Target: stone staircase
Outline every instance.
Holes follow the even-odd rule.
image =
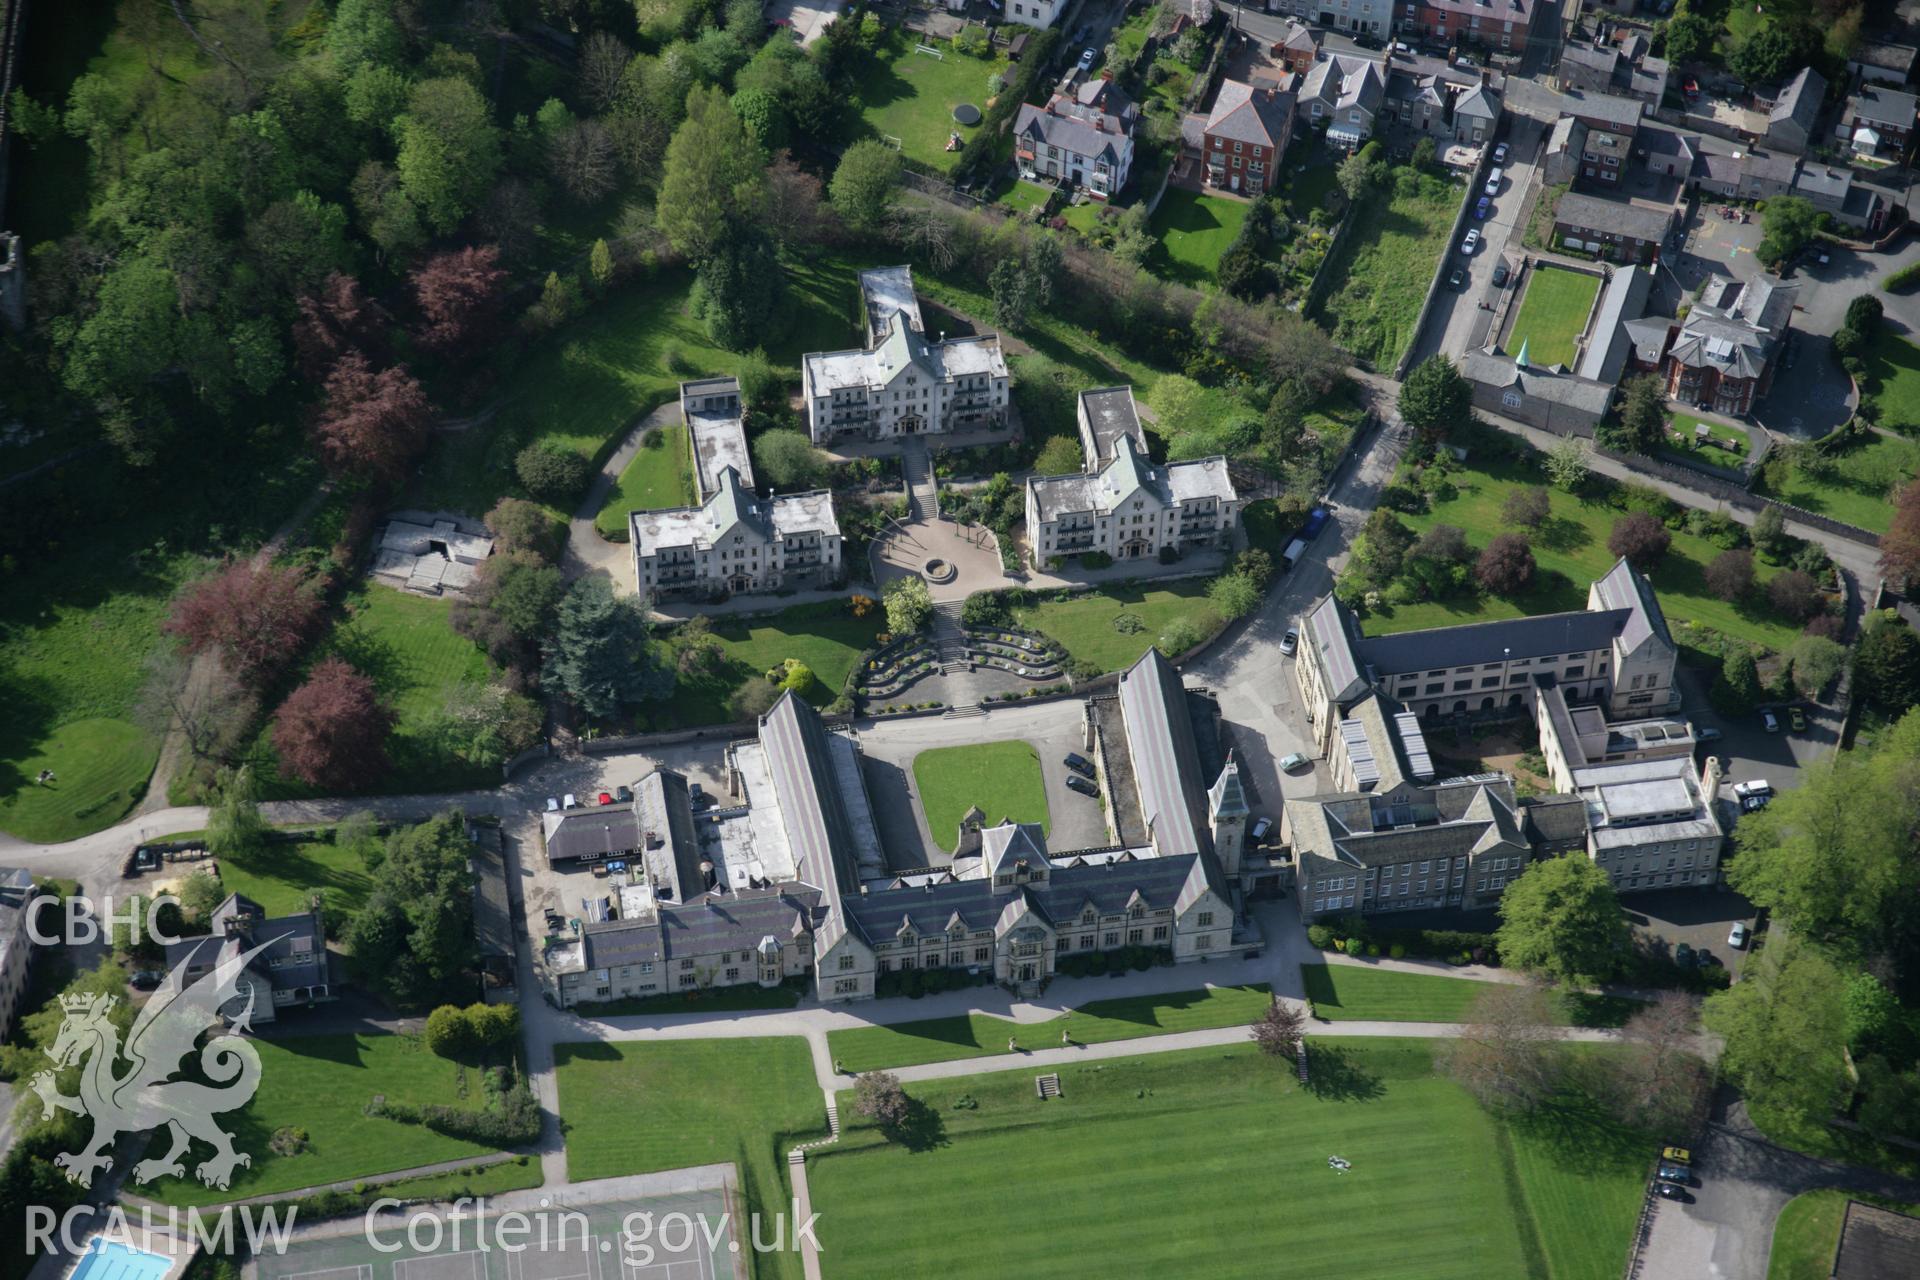
[[[788,1159],[790,1165],[803,1165],[808,1151],[836,1143],[842,1135],[836,1105],[830,1102],[825,1105],[830,1133],[829,1137],[797,1146],[789,1151]]]
[[[943,675],[969,671],[970,667],[964,629],[960,618],[964,601],[944,601],[933,605],[932,637]]]
[[[1036,1077],[1035,1081],[1037,1096],[1042,1100],[1061,1097],[1061,1089],[1057,1073],[1047,1073]]]
[[[949,707],[944,714],[943,718],[971,718],[984,717],[986,713],[979,703],[959,705]]]
[[[937,483],[930,458],[923,443],[917,439],[910,438],[903,442],[901,454],[903,477],[909,496],[909,522],[925,522],[937,519],[939,514]]]

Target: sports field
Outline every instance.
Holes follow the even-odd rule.
[[[338,1232],[298,1241],[280,1252],[265,1248],[256,1255],[257,1280],[735,1280],[748,1274],[739,1250],[746,1249],[746,1232],[737,1230],[738,1198],[720,1184],[651,1196],[622,1189],[627,1180],[613,1180],[598,1187],[578,1184],[551,1196],[525,1192],[488,1205],[488,1217],[450,1215],[440,1210],[414,1209],[344,1219]],[[516,1211],[525,1215],[525,1234],[516,1222],[502,1216]],[[541,1200],[559,1200],[542,1209]]]
[[[1550,1122],[1524,1128],[1496,1121],[1435,1070],[1429,1041],[1314,1039],[1310,1086],[1301,1087],[1291,1067],[1247,1047],[1162,1054],[1062,1069],[1060,1099],[1038,1101],[1031,1070],[908,1084],[917,1106],[900,1140],[889,1141],[865,1122],[852,1122],[840,1143],[811,1155],[808,1181],[835,1280],[932,1275],[948,1280],[1105,1276],[1306,1277],[1351,1280],[1471,1280],[1531,1276],[1568,1280],[1618,1280],[1641,1201],[1649,1139],[1620,1129],[1590,1104],[1555,1107]],[[841,1094],[840,1115],[854,1117],[851,1097]],[[1351,1163],[1344,1173],[1328,1166],[1333,1155]]]

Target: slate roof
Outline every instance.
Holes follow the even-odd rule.
[[[323,929],[319,916],[311,912],[268,918],[260,904],[238,893],[230,894],[212,913],[210,935],[188,938],[166,945],[166,966],[170,972],[186,961],[190,967],[215,966],[229,949],[236,952],[262,944],[267,944],[248,966],[265,978],[273,990],[323,985],[330,982]],[[236,936],[226,934],[231,921]]]
[[[769,934],[787,946],[796,938],[813,933],[825,918],[819,890],[804,885],[786,884],[767,890],[708,896],[692,906],[660,903],[655,920],[617,920],[585,925],[582,934],[584,968],[599,969],[751,949]]]
[[[1245,82],[1226,80],[1221,85],[1205,125],[1205,135],[1276,148],[1288,135],[1293,100],[1285,93],[1257,89]]]
[[[1544,369],[1519,366],[1515,357],[1484,351],[1470,351],[1461,362],[1461,374],[1471,382],[1502,389],[1517,386],[1524,395],[1566,405],[1598,417],[1606,412],[1615,388],[1610,384]]]
[[[1849,122],[1856,120],[1869,124],[1882,124],[1907,132],[1914,130],[1917,112],[1915,95],[1869,81],[1863,83],[1847,101],[1846,116]]]
[[[1778,124],[1789,123],[1809,133],[1813,130],[1827,89],[1826,79],[1811,66],[1807,66],[1791,79],[1782,90],[1769,113],[1769,133]]]
[[[1615,271],[1602,296],[1591,328],[1588,345],[1575,371],[1580,377],[1612,385],[1617,384],[1625,366],[1631,343],[1625,328],[1627,322],[1643,316],[1652,281],[1651,273],[1637,266],[1628,266]]]
[[[634,784],[633,809],[640,832],[634,858],[645,866],[648,882],[658,899],[687,903],[708,892],[687,781],[681,773],[657,768]]]
[[[1631,132],[1638,128],[1643,118],[1644,104],[1636,99],[1608,93],[1588,93],[1575,90],[1562,94],[1560,108],[1562,115],[1572,114],[1593,126]]]
[[[1518,817],[1511,780],[1502,775],[1487,775],[1481,778],[1444,781],[1430,786],[1405,786],[1379,794],[1331,793],[1286,802],[1297,858],[1315,858],[1346,867],[1368,867],[1414,859],[1484,854],[1506,848],[1524,852],[1528,845]],[[1302,876],[1318,869],[1303,867]]]
[[[823,949],[834,945],[844,928],[843,902],[859,896],[854,828],[832,768],[826,729],[817,712],[789,690],[760,721],[759,736],[776,793],[774,798],[800,877],[823,890],[828,916],[822,931]]]
[[[840,534],[830,491],[822,489],[761,499],[748,487],[740,473],[730,466],[724,466],[717,477],[717,489],[699,506],[629,512],[630,537],[644,556],[681,548],[707,549],[716,546],[743,525],[764,543],[804,534],[832,537]]]
[[[1119,678],[1118,697],[1125,717],[1139,803],[1150,839],[1163,856],[1211,849],[1210,829],[1203,805],[1207,784],[1199,775],[1199,762],[1184,686],[1179,673],[1157,648],[1152,648]]]
[[[1561,197],[1555,211],[1555,222],[1579,230],[1609,233],[1639,241],[1657,244],[1664,239],[1672,224],[1672,209],[1652,209],[1622,201],[1593,196],[1577,192],[1569,192]]]
[[[1070,926],[1090,901],[1101,915],[1122,914],[1136,894],[1151,909],[1178,909],[1202,855],[1123,857],[1083,863],[1065,855],[1053,863],[1045,882],[996,891],[991,879],[947,880],[927,883],[921,887],[866,894],[849,901],[848,908],[866,938],[893,938],[905,921],[922,936],[945,932],[956,913],[970,931],[997,928],[1010,907],[1026,907],[1050,923]]]
[[[1920,1272],[1920,1218],[1849,1199],[1846,1207],[1839,1243],[1832,1265],[1831,1280],[1908,1280]]]
[[[1714,368],[1724,376],[1746,379],[1758,378],[1782,340],[1791,319],[1794,289],[1776,277],[1762,275],[1744,282],[1721,276],[1711,277],[1698,302],[1692,307],[1670,349],[1670,356],[1685,366]]]
[[[1040,518],[1045,522],[1070,514],[1111,512],[1142,490],[1152,493],[1162,504],[1171,505],[1208,497],[1227,503],[1237,498],[1225,457],[1221,456],[1158,465],[1149,461],[1139,440],[1124,435],[1116,437],[1116,453],[1094,472],[1030,477],[1027,482]]]
[[[1058,147],[1069,153],[1117,166],[1129,140],[1130,125],[1095,108],[1084,107],[1070,99],[1055,95],[1045,108],[1024,103],[1016,116],[1015,134],[1040,144]]]
[[[633,850],[638,847],[640,829],[632,808],[624,805],[589,806],[542,815],[549,861],[587,857],[598,858]]]
[[[1673,642],[1657,598],[1648,580],[1623,557],[1592,587],[1603,607],[1610,612],[1624,612],[1628,615],[1622,625],[1619,637],[1630,653],[1652,637],[1671,649]]]
[[[1303,620],[1303,629],[1310,634],[1321,664],[1328,696],[1335,704],[1343,704],[1361,695],[1367,686],[1367,678],[1360,655],[1361,633],[1350,612],[1329,594],[1310,610]]]
[[[1557,795],[1531,799],[1521,804],[1522,826],[1530,841],[1537,846],[1584,843],[1589,829],[1586,802],[1577,795],[1561,796]]]
[[[1533,658],[1560,654],[1608,650],[1627,622],[1627,609],[1609,609],[1540,615],[1365,638],[1359,644],[1360,659],[1383,674],[1411,673],[1500,661],[1504,650],[1508,659]]]

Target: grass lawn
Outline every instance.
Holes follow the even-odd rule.
[[[823,706],[838,696],[861,653],[873,646],[886,621],[883,609],[876,607],[863,618],[855,618],[847,602],[824,602],[794,606],[778,613],[744,618],[716,620],[712,630],[726,652],[727,662],[718,672],[681,677],[671,700],[650,714],[648,728],[659,730],[728,722],[727,698],[747,678],[767,671],[792,656],[813,670],[817,682],[803,695],[816,706]]]
[[[313,891],[321,890],[327,915],[341,921],[360,910],[372,888],[372,880],[361,854],[328,841],[270,844],[261,853],[243,858],[230,857],[219,860],[220,880],[225,891],[241,893],[259,903],[270,917],[305,911]],[[191,866],[182,863],[183,870],[191,872]]]
[[[639,449],[630,463],[623,470],[596,518],[595,527],[603,537],[624,541],[628,537],[627,516],[631,511],[693,506],[696,499],[691,463],[690,434],[685,424],[669,424],[653,438],[654,442]]]
[[[1516,354],[1525,343],[1530,363],[1542,366],[1556,364],[1572,366],[1576,341],[1583,333],[1601,282],[1596,277],[1564,268],[1542,266],[1532,274],[1506,347]]]
[[[1355,1020],[1454,1022],[1466,1020],[1475,999],[1495,982],[1345,965],[1305,964],[1301,966],[1306,996],[1314,1001],[1317,1013],[1330,1021]],[[1561,998],[1563,1024],[1585,1026],[1620,1026],[1637,1006],[1637,1002],[1617,997],[1575,994]]]
[[[979,126],[959,125],[951,115],[955,106],[966,102],[986,112],[988,76],[1006,72],[1008,64],[1002,52],[981,60],[956,51],[949,42],[929,39],[923,42],[942,51],[941,58],[915,51],[924,38],[898,29],[889,30],[875,53],[872,69],[854,93],[866,134],[899,140],[901,154],[938,172],[946,172],[959,153],[945,150],[950,133],[957,131],[965,143]]]
[[[1016,215],[1044,205],[1051,196],[1051,191],[1036,184],[1022,180],[1016,180],[1010,190],[1000,197],[1000,202]]]
[[[1047,600],[1016,611],[1019,624],[1042,632],[1060,644],[1074,661],[1095,664],[1103,671],[1121,670],[1139,659],[1175,618],[1192,618],[1209,629],[1217,629],[1222,621],[1207,598],[1203,580],[1185,580],[1150,589],[1111,583],[1101,589],[1078,593],[1066,601]],[[1122,630],[1114,624],[1124,616],[1143,624],[1136,629]]]
[[[1240,987],[1212,987],[1193,991],[1093,1001],[1045,1022],[1020,1024],[991,1015],[977,1014],[828,1032],[829,1050],[843,1070],[854,1072],[1005,1053],[1007,1036],[1015,1036],[1026,1048],[1058,1047],[1064,1029],[1075,1043],[1087,1044],[1250,1023],[1259,1018],[1273,999],[1266,983]]]
[[[1338,190],[1337,175],[1338,166],[1330,152],[1311,141],[1303,141],[1290,148],[1286,156],[1283,182],[1289,220],[1304,224],[1314,209],[1331,210],[1333,193]]]
[[[959,823],[968,810],[977,804],[986,814],[988,827],[1005,820],[1039,824],[1044,832],[1050,829],[1050,819],[1038,754],[1028,742],[1004,741],[972,745],[938,748],[921,752],[912,763],[913,778],[930,831],[939,847],[950,854],[955,846]]]
[[[1782,1209],[1775,1223],[1767,1280],[1827,1280],[1831,1272],[1848,1201],[1855,1199],[1911,1215],[1920,1215],[1920,1205],[1907,1205],[1868,1194],[1836,1189],[1808,1191],[1789,1201]]]
[[[459,1170],[379,1184],[380,1193],[402,1199],[445,1203],[464,1196],[472,1197],[497,1195],[505,1192],[541,1186],[544,1181],[542,1167],[536,1158],[521,1156],[472,1169],[468,1172]]]
[[[485,657],[473,643],[455,633],[450,626],[451,599],[419,596],[377,583],[364,583],[346,600],[345,613],[314,658],[338,654],[373,681],[382,699],[396,711],[396,723],[386,745],[392,765],[374,789],[390,794],[452,790],[497,784],[498,770],[468,762],[452,754],[437,734],[439,714],[458,687],[485,683],[488,673]],[[303,798],[314,793],[301,782],[281,776],[270,743],[270,725],[255,748],[256,776],[263,780],[263,799]]]
[[[1456,184],[1400,168],[1391,195],[1375,197],[1354,213],[1352,223],[1336,247],[1320,318],[1329,325],[1339,346],[1383,371],[1390,371],[1415,336],[1414,327],[1438,262],[1451,250],[1446,240],[1464,194]]]
[[[1514,598],[1486,595],[1385,607],[1362,624],[1367,634],[1381,634],[1585,608],[1588,584],[1607,573],[1616,559],[1605,548],[1613,523],[1624,513],[1595,498],[1578,498],[1550,488],[1551,514],[1548,523],[1530,538],[1539,570],[1532,590]],[[1706,589],[1704,567],[1721,552],[1719,546],[1684,532],[1672,532],[1670,552],[1650,576],[1668,621],[1677,629],[1689,622],[1774,650],[1784,649],[1799,634],[1796,627],[1773,619],[1763,600],[1726,603]],[[1540,472],[1507,459],[1460,467],[1451,473],[1459,491],[1455,500],[1437,504],[1430,513],[1402,517],[1417,532],[1443,522],[1464,529],[1472,546],[1483,547],[1505,527],[1500,512],[1508,491],[1544,481]],[[1757,565],[1762,582],[1775,571]]]
[[[1786,485],[1770,494],[1782,501],[1838,519],[1875,533],[1885,533],[1892,520],[1891,492],[1920,470],[1920,446],[1909,440],[1875,435],[1865,443],[1831,456],[1822,474],[1815,477],[1796,467]]]
[[[687,377],[738,373],[741,355],[719,349],[688,310],[691,272],[669,270],[628,282],[525,355],[501,381],[499,415],[488,425],[438,437],[408,498],[413,505],[483,514],[502,496],[520,491],[513,475],[513,458],[528,443],[542,442],[576,450],[599,464],[611,453],[637,419],[676,396],[678,383]],[[799,356],[806,351],[841,349],[857,339],[856,280],[833,260],[806,259],[786,262],[785,333],[767,345],[769,358],[796,382]]]
[[[561,1127],[565,1135],[569,1178],[576,1181],[726,1162],[735,1163],[748,1210],[770,1215],[790,1207],[784,1169],[786,1152],[795,1141],[825,1135],[825,1111],[805,1039],[798,1036],[648,1043],[565,1043],[554,1046]],[[757,1256],[755,1275],[797,1277],[801,1272],[799,1254],[785,1251]]]
[[[19,754],[8,750],[0,772],[10,790],[0,796],[0,828],[28,840],[51,843],[76,838],[117,822],[138,802],[159,755],[159,740],[144,729],[122,719],[96,718],[68,722],[32,744],[23,744]],[[43,786],[34,781],[44,769],[54,771],[55,780]]]
[[[1111,206],[1106,203],[1095,200],[1089,200],[1079,204],[1069,204],[1060,214],[1070,227],[1084,236],[1091,236],[1100,222],[1103,211]]]
[[[1920,431],[1920,347],[1883,325],[1870,340],[1865,357],[1867,370],[1861,390],[1876,397],[1880,407],[1880,424],[1894,430],[1912,434]]]
[[[1238,236],[1249,206],[1247,201],[1197,193],[1183,188],[1169,188],[1148,224],[1156,243],[1147,260],[1148,267],[1161,277],[1180,283],[1197,286],[1212,285],[1221,256]]]
[[[1697,427],[1707,426],[1709,438],[1728,442],[1737,446],[1740,452],[1726,451],[1708,454],[1708,458],[1724,458],[1723,465],[1737,465],[1751,449],[1751,441],[1746,432],[1724,423],[1700,418],[1683,412],[1669,414],[1669,427],[1684,440],[1693,441]]]
[[[252,1166],[238,1169],[228,1191],[212,1190],[190,1176],[153,1183],[151,1193],[168,1203],[204,1205],[242,1197],[276,1193],[484,1154],[494,1148],[365,1113],[373,1094],[413,1104],[483,1105],[480,1073],[430,1053],[421,1037],[395,1033],[250,1040],[262,1060],[259,1090],[247,1107],[223,1115],[221,1124],[234,1134],[234,1148],[251,1156]],[[269,1141],[282,1126],[306,1129],[308,1149],[291,1156],[277,1155]]]
[[[1252,1047],[1171,1053],[1063,1068],[1061,1099],[1038,1102],[1029,1070],[909,1085],[921,1108],[905,1142],[888,1142],[840,1100],[849,1127],[840,1143],[814,1154],[808,1174],[824,1247],[848,1279],[924,1274],[1040,1280],[1095,1275],[1324,1277],[1355,1280],[1470,1280],[1527,1275],[1583,1280],[1617,1276],[1634,1227],[1650,1140],[1613,1128],[1587,1108],[1536,1134],[1507,1129],[1433,1071],[1432,1046],[1421,1041],[1316,1039],[1312,1089]],[[1047,1195],[1008,1196],[1006,1170]],[[1353,1162],[1346,1175],[1328,1169],[1330,1153]],[[911,1204],[940,1205],[938,1213],[901,1213]]]

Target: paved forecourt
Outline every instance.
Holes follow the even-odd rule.
[[[708,1166],[698,1179],[682,1179],[656,1190],[645,1185],[654,1179],[618,1178],[548,1191],[520,1192],[486,1200],[484,1206],[404,1206],[373,1215],[360,1214],[296,1231],[284,1251],[263,1250],[246,1266],[246,1280],[744,1280],[750,1271],[740,1252],[750,1249],[731,1166]]]

